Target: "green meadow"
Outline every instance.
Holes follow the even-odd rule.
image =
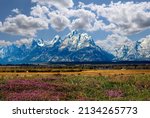
[[[41,72],[31,73],[28,72],[24,73],[10,73],[12,72],[6,73],[0,73],[0,100],[3,101],[149,101],[150,99],[150,76],[149,71],[139,71],[133,70],[135,71],[123,70],[112,70],[110,71],[106,70],[92,71],[88,70],[90,71],[72,72],[67,73],[63,72],[50,72],[45,73]]]

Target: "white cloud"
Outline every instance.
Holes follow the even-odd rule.
[[[42,5],[48,5],[49,7],[54,6],[59,9],[65,8],[69,8],[73,7],[74,3],[73,4],[73,0],[33,0],[31,1],[39,4]]]
[[[141,43],[141,48],[144,50],[142,51],[146,50],[149,51],[149,56],[150,54],[150,35],[146,36],[146,37],[141,39],[140,41]]]
[[[65,28],[69,28],[70,30],[77,29],[81,29],[85,31],[91,32],[99,30],[111,31],[115,34],[124,35],[128,35],[140,32],[145,30],[146,29],[150,28],[150,2],[142,2],[138,3],[128,2],[124,3],[120,2],[116,3],[112,3],[108,5],[103,4],[103,5],[92,4],[86,5],[83,3],[79,2],[78,6],[73,7],[74,5],[73,0],[32,0],[32,2],[36,3],[36,6],[32,7],[31,9],[30,16],[27,16],[22,14],[18,14],[14,17],[10,16],[2,23],[0,21],[0,32],[3,32],[15,35],[19,35],[28,37],[32,37],[36,35],[37,31],[40,30],[48,29],[49,27],[50,26],[57,31],[61,31],[65,29]],[[16,13],[20,13],[18,9],[13,9],[12,11]]]
[[[24,44],[25,45],[31,45],[33,40],[32,38],[22,38],[24,39],[17,40],[13,43],[16,44],[19,46]]]
[[[2,22],[0,22],[0,27],[2,27]]]
[[[121,36],[117,34],[111,34],[113,35],[108,35],[108,37],[104,40],[100,40],[96,41],[97,46],[98,45],[105,50],[111,53],[115,56],[116,56],[116,59],[127,60],[142,59],[144,58],[149,60],[150,58],[150,35],[146,36],[146,37],[141,39],[137,41],[133,41],[124,36]]]
[[[13,44],[9,41],[3,40],[0,40],[0,46],[7,46]]]
[[[137,33],[146,29],[150,28],[150,2],[145,2],[137,3],[129,2],[123,3],[119,2],[117,3],[112,3],[109,5],[95,5],[97,4],[84,5],[82,2],[81,7],[84,8],[89,8],[94,11],[96,11],[98,16],[106,18],[106,19],[110,24],[105,26],[104,29],[104,30],[109,31],[123,35],[129,35],[135,33]]]
[[[24,45],[29,46],[32,44],[33,39],[31,38],[22,38],[24,39],[20,39],[12,42],[13,41],[0,40],[0,46],[8,46],[14,44],[18,46],[20,46],[24,44]]]
[[[48,8],[46,6],[42,6],[38,5],[36,6],[35,6],[31,8],[32,10],[30,14],[33,16],[38,17],[46,17],[46,14],[50,12]]]
[[[138,53],[138,55],[140,58],[144,58],[143,57],[149,60],[150,58],[150,35],[146,36],[146,37],[139,40],[136,44],[136,49]]]
[[[21,11],[17,8],[16,8],[11,11],[14,13],[19,14],[20,12]]]
[[[113,35],[108,35],[106,39],[104,40],[97,40],[96,43],[98,45],[105,50],[112,53],[112,54],[116,56],[118,53],[118,52],[116,51],[122,50],[123,45],[124,46],[128,47],[132,47],[134,43],[133,41],[124,36],[123,36],[116,34],[111,34]],[[123,51],[119,51],[121,52]]]
[[[67,17],[72,18],[73,18],[72,23],[70,25],[70,29],[82,29],[86,31],[94,31],[99,30],[102,26],[103,28],[103,22],[101,20],[97,20],[95,13],[92,12],[88,10],[82,9],[77,9],[73,10],[69,10],[67,13]]]
[[[70,22],[70,20],[66,17],[60,14],[53,13],[49,13],[50,21],[49,22],[52,28],[56,29],[54,30],[61,31],[65,29],[65,28],[69,26]]]
[[[85,5],[85,4],[80,2],[78,7],[75,9],[71,9],[57,10],[55,11],[59,14],[62,14],[68,18],[68,21],[69,19],[71,23],[69,27],[71,30],[74,29],[82,29],[86,31],[96,31],[102,29],[100,30],[110,31],[116,34],[116,33],[122,35],[128,35],[136,33],[138,33],[145,30],[146,29],[150,28],[150,12],[149,14],[150,6],[150,2],[146,2],[136,3],[131,2],[121,3],[123,2],[113,3],[113,2],[109,5],[104,5],[106,4],[101,5],[93,4]],[[104,19],[106,19],[107,23],[105,21]],[[103,18],[103,19],[100,18],[104,17]]]
[[[70,29],[75,30],[76,29],[80,29],[91,32],[99,30],[103,25],[102,21],[92,20],[94,21],[89,21],[83,18],[79,18],[74,20],[73,21],[71,24]]]
[[[28,17],[28,16],[21,14],[18,15],[14,17],[10,17],[6,18],[1,27],[0,26],[0,31],[3,32],[14,35],[19,35],[27,37],[31,37],[35,36],[36,32],[39,30],[48,29],[48,23],[43,19],[39,18],[35,18],[31,16]]]
[[[96,14],[88,10],[86,10],[82,8],[74,8],[68,9],[69,7],[69,6],[72,7],[73,5],[73,1],[71,0],[72,1],[66,0],[62,0],[60,3],[60,0],[54,0],[56,1],[50,0],[34,0],[31,2],[37,2],[37,4],[41,4],[34,7],[32,8],[31,15],[40,17],[42,16],[43,18],[43,14],[47,13],[49,17],[48,19],[51,27],[57,31],[61,31],[65,29],[65,28],[69,28],[71,30],[77,29],[81,29],[83,30],[93,32],[91,31],[96,31],[102,28],[104,24],[103,24],[102,20],[97,20]],[[72,5],[69,5],[64,9],[60,9],[60,8],[56,10],[56,9],[51,6],[61,6],[60,5],[60,4],[64,6],[67,6],[67,5],[64,5],[64,3],[66,4],[67,1],[67,4],[71,3]],[[49,10],[48,12],[47,10],[48,8],[46,7],[44,11],[46,11],[47,12],[43,12],[42,4],[43,5],[48,5],[46,4],[50,5]],[[63,8],[65,8],[64,7],[60,7]],[[59,5],[58,4],[59,2]]]
[[[95,14],[89,11],[83,9],[80,9],[76,10],[71,10],[69,13],[70,17],[74,17],[74,18],[71,24],[71,29],[80,29],[89,30],[90,27],[91,29],[91,26],[94,21],[96,17]]]

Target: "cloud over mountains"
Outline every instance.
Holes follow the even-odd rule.
[[[90,8],[91,10],[96,12],[98,17],[104,17],[109,23],[110,24],[103,26],[104,30],[112,31],[112,32],[124,35],[128,35],[130,34],[137,33],[144,30],[148,28],[150,28],[150,2],[146,2],[136,3],[132,2],[120,3],[122,2],[114,3],[112,2],[111,4],[107,5],[98,5],[94,4],[84,5],[83,3],[82,7],[85,8]]]
[[[11,11],[17,14],[14,16],[8,16],[5,20],[4,22],[0,22],[0,32],[3,32],[14,35],[18,35],[26,37],[32,37],[36,36],[37,31],[52,28],[59,32],[60,31],[62,31],[67,28],[71,30],[76,29],[81,29],[88,32],[92,32],[100,30],[102,30],[106,32],[111,32],[115,34],[124,35],[128,36],[129,35],[141,32],[145,30],[150,28],[150,2],[139,2],[141,3],[128,2],[122,3],[122,2],[106,4],[101,5],[90,3],[92,4],[86,4],[79,2],[78,5],[73,2],[73,0],[30,0],[36,5],[32,7],[30,12],[30,16],[28,16],[19,12],[19,9],[14,9]]]
[[[38,30],[48,29],[48,23],[43,19],[39,18],[35,18],[31,16],[29,16],[29,17],[23,14],[19,14],[14,17],[9,17],[4,20],[6,21],[2,23],[4,24],[0,27],[0,31],[3,32],[8,33],[14,35],[20,35],[28,37],[36,36],[35,35]]]

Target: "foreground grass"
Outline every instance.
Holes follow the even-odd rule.
[[[25,101],[34,100],[40,101],[38,100],[150,100],[150,74],[118,74],[104,75],[100,74],[92,76],[88,75],[76,74],[72,74],[68,75],[62,74],[46,75],[42,74],[38,73],[40,74],[27,74],[23,75],[21,74],[5,75],[1,75],[0,78],[0,100],[9,101],[17,100],[17,101],[21,100]]]

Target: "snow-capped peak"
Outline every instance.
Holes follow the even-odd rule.
[[[125,52],[121,50],[126,50],[133,46],[134,42],[126,37],[123,37],[117,34],[111,34],[113,35],[109,35],[105,40],[99,40],[96,42],[97,44],[98,45],[103,49],[107,51],[112,53],[113,55],[118,56],[123,56],[123,54],[121,53]]]
[[[82,44],[84,44],[88,46],[88,45],[91,46],[95,46],[95,44],[91,36],[90,37],[87,33],[83,33],[79,35],[79,37],[81,41]]]
[[[52,47],[56,44],[60,44],[61,40],[61,37],[58,35],[57,35],[52,39],[48,42],[48,44],[51,48]]]
[[[33,39],[32,43],[32,47],[37,46],[43,47],[44,45],[44,41],[41,39]]]
[[[68,34],[66,38],[71,38],[73,36],[78,35],[78,31],[76,30],[71,31],[69,34]]]
[[[42,39],[38,39],[37,42],[38,46],[43,47],[44,45],[44,41]]]
[[[58,35],[57,34],[54,38],[54,40],[55,40],[62,38]]]
[[[95,44],[92,38],[91,39],[91,35],[90,37],[87,33],[78,33],[78,31],[77,30],[73,30],[72,32],[68,34],[66,38],[65,38],[61,44],[60,48],[61,50],[66,48],[71,51],[79,50],[79,49],[87,47],[91,47],[95,46]]]
[[[150,59],[150,35],[145,38],[142,38],[142,39],[136,42],[136,48],[138,53],[140,57],[141,58],[145,57],[146,59]]]
[[[4,58],[5,54],[5,49],[4,48],[0,48],[0,58]]]

